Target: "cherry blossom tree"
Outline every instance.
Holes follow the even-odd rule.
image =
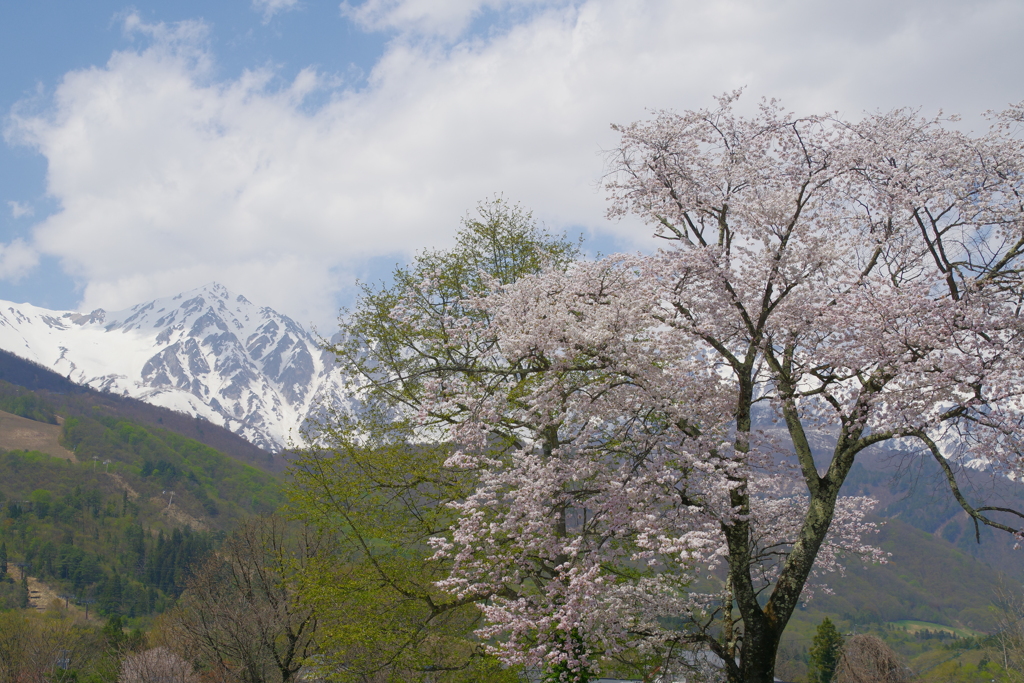
[[[496,642],[507,662],[561,671],[563,681],[586,681],[614,658],[642,673],[690,668],[695,644],[712,649],[721,659],[731,658],[743,635],[722,605],[730,601],[732,578],[722,567],[729,554],[721,526],[745,522],[751,530],[746,562],[756,598],[776,582],[789,547],[797,540],[808,503],[779,462],[780,446],[768,435],[748,436],[745,451],[731,443],[727,388],[717,368],[652,315],[658,280],[644,271],[645,260],[607,260],[529,278],[475,302],[488,316],[490,374],[486,382],[477,374],[451,375],[434,381],[430,391],[437,399],[423,415],[464,415],[448,432],[459,448],[448,464],[478,473],[475,491],[452,506],[461,514],[452,534],[434,539],[439,554],[453,560],[452,576],[441,584],[458,596],[487,595],[483,610],[490,624],[478,633]],[[834,571],[843,552],[882,558],[862,537],[874,529],[862,519],[873,502],[859,497],[836,500],[837,522],[820,546],[817,571]],[[730,498],[738,480],[747,486],[748,508],[739,512]],[[465,323],[465,335],[480,335],[480,324]]]
[[[417,411],[425,432],[455,444],[449,466],[476,474],[472,494],[451,504],[459,516],[450,533],[435,537],[436,556],[452,562],[444,588],[461,597],[479,596],[488,623],[479,632],[509,663],[542,666],[564,681],[587,681],[611,660],[667,672],[699,662],[694,647],[716,654],[729,681],[771,681],[782,630],[817,574],[837,570],[843,554],[884,559],[866,540],[868,500],[839,497],[840,488],[859,454],[882,443],[934,458],[946,473],[952,494],[975,521],[1017,534],[1019,513],[969,502],[957,486],[953,467],[967,458],[985,463],[995,475],[1021,474],[1021,255],[1024,248],[1024,209],[1021,198],[1024,151],[1015,135],[1016,109],[996,116],[986,135],[961,134],[948,121],[899,110],[850,122],[835,116],[797,117],[768,101],[749,119],[733,113],[734,93],[713,109],[667,114],[617,129],[623,137],[608,184],[614,215],[639,214],[668,242],[658,254],[581,263],[491,285],[462,305],[471,315],[445,318],[445,345],[474,349],[474,364],[418,378],[424,393]],[[831,435],[835,447],[817,463],[809,439],[812,433]],[[398,306],[395,319],[415,326]]]

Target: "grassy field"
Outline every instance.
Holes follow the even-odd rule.
[[[62,430],[59,425],[46,423],[16,415],[0,410],[0,450],[17,450],[38,451],[46,453],[54,457],[72,461],[76,461],[74,454],[62,446],[59,442]]]
[[[922,621],[910,620],[900,620],[898,621],[888,622],[892,627],[906,631],[913,634],[920,632],[927,631],[938,633],[943,632],[962,638],[983,636],[984,634],[976,630],[948,626],[940,624]]]

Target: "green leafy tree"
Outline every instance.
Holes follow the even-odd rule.
[[[843,638],[829,618],[825,617],[818,626],[809,652],[808,667],[808,683],[830,683],[838,665],[843,646]]]
[[[34,511],[38,518],[42,519],[48,515],[52,504],[53,497],[51,492],[45,489],[37,489],[30,494],[30,499],[33,504]]]
[[[391,286],[364,285],[356,310],[341,325],[343,342],[326,346],[350,372],[363,405],[384,413],[392,422],[422,408],[426,383],[457,374],[478,374],[488,370],[478,362],[485,340],[470,339],[453,344],[455,325],[479,322],[482,314],[467,301],[485,294],[492,288],[512,284],[524,276],[541,272],[545,267],[566,268],[579,254],[578,245],[535,226],[530,213],[499,198],[479,205],[476,218],[467,218],[456,238],[456,246],[450,250],[430,250],[417,255],[412,265],[395,269]]]
[[[302,575],[301,594],[321,615],[321,642],[326,662],[341,662],[353,680],[456,682],[517,680],[513,672],[501,669],[472,632],[480,626],[479,595],[456,600],[437,589],[436,582],[448,576],[448,564],[434,560],[428,540],[446,534],[455,517],[447,503],[465,498],[474,474],[445,466],[449,451],[443,444],[428,444],[410,420],[420,410],[433,382],[468,373],[486,382],[489,369],[479,362],[483,350],[473,338],[454,344],[453,323],[472,323],[476,314],[465,301],[549,267],[564,267],[578,255],[578,245],[537,228],[528,212],[499,198],[479,205],[476,217],[466,219],[452,250],[422,252],[409,267],[396,268],[391,285],[364,286],[358,306],[341,327],[343,341],[327,347],[350,373],[361,410],[352,415],[328,411],[309,429],[308,441],[314,444],[294,466],[293,510],[298,516],[339,538],[339,554],[314,564]],[[438,412],[432,419],[442,423],[454,417]]]
[[[106,641],[108,647],[115,650],[122,648],[127,643],[129,636],[124,633],[124,624],[121,615],[112,615],[106,622],[101,631],[102,635]]]

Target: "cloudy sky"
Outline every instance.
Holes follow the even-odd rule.
[[[648,229],[635,223],[608,221],[600,183],[607,151],[617,144],[609,123],[628,123],[657,110],[708,107],[716,94],[744,86],[743,107],[767,95],[800,113],[836,111],[852,119],[869,110],[906,106],[964,114],[964,126],[982,128],[981,113],[1024,99],[1024,3],[1013,1],[867,0],[840,3],[809,0],[590,0],[545,2],[534,0],[237,0],[122,3],[116,0],[0,0],[0,211],[0,298],[60,309],[116,309],[216,281],[306,323],[329,331],[339,306],[351,303],[356,279],[377,279],[424,247],[446,247],[468,210],[497,193],[521,203],[549,228],[586,236],[591,251],[651,249]]]

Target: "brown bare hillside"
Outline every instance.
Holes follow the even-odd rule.
[[[75,454],[59,444],[61,426],[39,422],[5,412],[0,411],[0,449],[9,450],[32,450],[44,452],[52,456],[76,462]]]
[[[29,607],[41,612],[58,607],[78,619],[85,619],[88,615],[88,622],[95,624],[102,624],[104,620],[94,611],[90,614],[86,614],[81,606],[69,603],[68,598],[60,594],[50,585],[30,575],[27,578],[29,597]],[[8,567],[12,578],[16,581],[20,581],[22,569],[13,563]]]

